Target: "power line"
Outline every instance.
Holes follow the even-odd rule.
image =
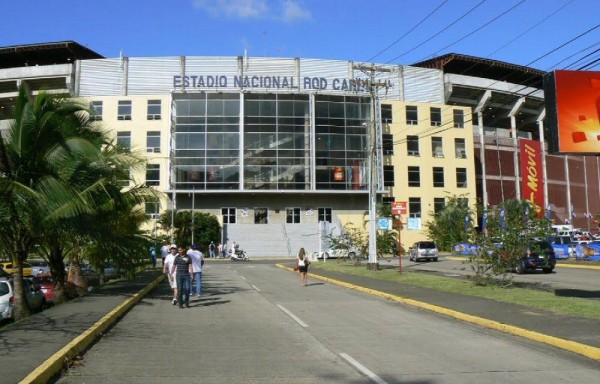
[[[435,13],[448,1],[444,0],[431,12],[424,18],[420,21],[412,28],[399,38],[382,50],[375,55],[370,58],[366,60],[368,62],[379,56],[390,48],[396,44],[409,34],[412,32],[421,25]]]
[[[502,13],[493,18],[471,32],[467,34],[450,44],[440,49],[430,56],[432,57],[436,56],[439,52],[444,50],[454,45],[470,36],[484,28],[488,26],[516,8],[525,2],[527,0],[521,0],[521,1]],[[420,62],[427,58],[419,60]]]
[[[480,6],[488,0],[483,0],[476,5],[467,12],[460,17],[438,32],[430,37],[409,50],[404,52],[403,53],[388,61],[386,64],[396,60],[417,49],[423,45],[447,30],[474,11]]]

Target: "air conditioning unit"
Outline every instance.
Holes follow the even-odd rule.
[[[467,157],[466,155],[466,151],[459,151],[459,158],[463,158],[463,159]]]
[[[431,121],[431,126],[435,126],[437,127],[441,126],[441,122],[439,121]]]
[[[419,151],[409,150],[408,153],[409,156],[419,156]]]
[[[160,153],[160,147],[147,147],[147,153]]]
[[[406,123],[408,125],[417,125],[418,123],[418,121],[416,120],[407,120]]]
[[[90,115],[89,118],[90,121],[102,121],[103,119],[101,115]]]
[[[464,123],[454,123],[454,127],[457,128],[464,128]]]
[[[147,116],[147,120],[160,120],[161,118],[161,114],[148,114]]]
[[[118,115],[118,120],[130,120],[132,119],[131,115]]]

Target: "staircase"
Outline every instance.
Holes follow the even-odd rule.
[[[300,248],[303,246],[308,253],[319,250],[319,224],[315,223],[313,224],[240,224],[224,225],[224,240],[230,248],[234,241],[240,244],[240,248],[247,252],[250,259],[254,258],[269,257],[288,257],[295,258]]]

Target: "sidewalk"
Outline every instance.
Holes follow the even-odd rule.
[[[0,329],[0,370],[3,383],[19,383],[43,364],[50,364],[49,358],[65,348],[76,356],[80,351],[80,346],[87,342],[92,342],[104,332],[105,328],[110,326],[125,312],[142,297],[138,293],[146,288],[151,289],[154,281],[161,276],[158,272],[148,271],[140,272],[134,281],[114,281],[87,295],[49,309],[17,323],[11,324]],[[39,382],[46,382],[48,378],[41,374]],[[55,363],[61,367],[65,359],[60,359]],[[95,324],[94,331],[88,332]],[[85,341],[82,336],[89,334]]]

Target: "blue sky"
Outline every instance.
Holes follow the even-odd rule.
[[[294,57],[349,60],[382,63],[410,64],[436,56],[452,52],[500,60],[545,70],[581,65],[600,56],[595,50],[600,48],[599,0],[301,0],[108,0],[94,1],[72,0],[0,0],[0,46],[7,46],[56,41],[73,40],[107,57],[118,57],[121,51],[126,56],[239,56],[247,50],[249,56]],[[536,61],[540,57],[594,27],[592,31],[568,45]],[[587,54],[592,54],[578,64],[577,60]],[[600,70],[597,62],[591,69]]]

